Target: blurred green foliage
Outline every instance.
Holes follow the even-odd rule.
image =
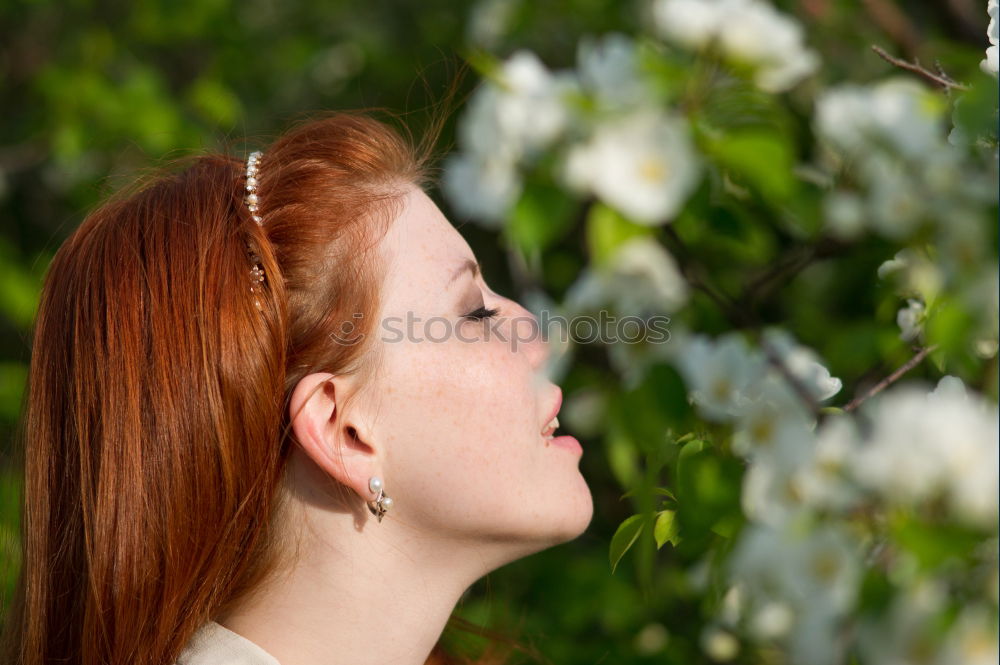
[[[42,277],[53,252],[93,206],[144,167],[178,152],[216,149],[245,140],[257,146],[303,113],[321,109],[375,107],[391,108],[419,136],[464,58],[483,50],[502,55],[528,46],[554,68],[572,64],[580,36],[639,29],[641,3],[606,0],[519,2],[491,45],[469,41],[477,4],[440,0],[358,3],[342,1],[192,0],[113,2],[35,0],[0,4],[3,117],[0,136],[0,452],[0,583],[6,598],[16,576],[19,485],[14,446],[30,352],[31,323]],[[607,416],[603,436],[580,434],[586,452],[580,464],[596,499],[592,527],[580,539],[507,566],[474,586],[457,609],[461,615],[532,643],[553,663],[697,663],[707,659],[698,644],[706,594],[687,569],[739,526],[740,466],[707,453],[706,441],[688,434],[696,425],[679,376],[667,365],[658,365],[629,390],[604,395]],[[878,43],[954,72],[971,72],[983,54],[986,16],[977,3],[919,3],[812,0],[778,3],[805,22],[816,48],[825,54],[824,79],[865,81],[885,75],[891,67],[871,53],[869,44]],[[519,202],[502,236],[452,217],[469,240],[496,291],[516,296],[524,278],[507,267],[512,255],[540,266],[539,285],[560,297],[590,256],[597,263],[628,237],[663,230],[636,226],[605,205],[592,205],[583,223],[558,187],[535,183]],[[887,357],[908,357],[894,324],[896,297],[834,285],[821,261],[764,304],[763,319],[784,320],[844,376],[857,378]],[[790,202],[794,189],[810,186],[786,177],[804,116],[796,112],[793,94],[788,108],[771,108],[771,98],[749,89],[732,91],[725,99],[700,99],[712,128],[702,128],[701,144],[737,185],[745,185],[769,207]],[[756,201],[720,209],[707,183],[672,228],[699,252],[721,290],[738,294],[748,265],[767,266],[800,236],[815,231],[819,194],[797,191],[792,209],[763,233]],[[583,348],[563,385],[566,394],[592,387],[609,368],[604,350]],[[875,239],[854,253],[854,271],[838,271],[837,279],[873,274],[890,245]],[[730,325],[700,292],[689,305],[698,330],[720,332]],[[992,99],[970,97],[957,108],[955,117],[975,134]],[[920,543],[947,541],[901,521],[899,536],[929,558],[939,554]],[[939,316],[936,327],[962,327],[961,317]],[[447,124],[441,149],[451,145],[454,120]],[[459,87],[465,93],[476,83],[470,76]],[[670,487],[656,489],[666,473]],[[645,488],[622,497],[625,487]],[[941,339],[961,338],[943,329]]]

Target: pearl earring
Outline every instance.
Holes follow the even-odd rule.
[[[381,522],[383,515],[393,507],[393,500],[384,493],[383,481],[378,476],[372,476],[369,481],[369,488],[371,492],[377,495],[375,500],[366,502],[371,513],[376,516],[378,521]]]

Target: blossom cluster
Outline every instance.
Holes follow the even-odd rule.
[[[459,151],[448,161],[443,185],[455,212],[502,230],[533,183],[553,184],[589,208],[586,233],[590,259],[566,290],[559,306],[570,312],[607,307],[626,313],[669,313],[673,318],[670,344],[608,346],[609,365],[626,391],[640,385],[648,368],[668,366],[683,380],[688,409],[698,415],[701,438],[742,470],[739,488],[740,527],[727,547],[706,553],[705,560],[722,561],[726,590],[702,636],[702,648],[716,661],[732,660],[745,640],[780,650],[779,661],[818,665],[903,662],[914,652],[933,664],[995,662],[997,647],[1000,414],[971,369],[931,353],[943,336],[967,341],[971,358],[995,363],[1000,342],[1000,272],[994,248],[999,162],[995,137],[974,136],[954,115],[954,100],[904,72],[863,84],[821,85],[820,58],[797,19],[762,0],[650,0],[646,35],[612,34],[581,39],[572,69],[552,71],[531,51],[518,50],[488,70],[459,126]],[[712,336],[687,331],[685,319],[711,299],[722,310],[735,306],[691,272],[678,244],[663,241],[675,223],[704,236],[716,232],[709,217],[724,196],[748,207],[770,205],[774,218],[761,223],[801,242],[807,225],[784,224],[792,209],[787,190],[809,188],[802,207],[819,217],[816,236],[884,251],[869,279],[891,342],[935,363],[936,384],[893,378],[867,399],[833,407],[844,386],[820,356],[783,327],[748,328]],[[777,140],[758,124],[746,145],[764,150],[726,153],[730,127],[712,123],[727,111],[704,102],[718,90],[737,92],[738,126],[762,108],[786,110],[794,101],[807,122]],[[606,393],[597,385],[567,400],[567,421],[595,435],[602,429]],[[981,70],[997,76],[997,1],[988,0],[988,46]],[[875,609],[865,605],[866,588],[884,582],[887,599]],[[787,155],[748,175],[730,167],[766,161]],[[977,543],[955,555],[936,539]],[[513,0],[487,0],[491,16]],[[795,184],[771,186],[780,175]]]
[[[772,328],[764,334],[757,350],[739,333],[728,333],[714,340],[701,335],[689,335],[674,353],[692,401],[706,419],[732,425],[731,451],[746,461],[741,504],[750,524],[742,532],[729,561],[730,587],[712,631],[738,630],[757,640],[782,643],[797,663],[819,664],[839,662],[840,634],[857,603],[864,570],[882,543],[858,525],[856,515],[898,510],[996,535],[998,515],[1000,436],[997,405],[969,391],[960,379],[946,375],[932,392],[912,382],[892,388],[863,404],[860,415],[834,414],[818,425],[801,394],[791,388],[779,362],[809,397],[821,404],[841,391],[841,382],[830,374],[813,352],[796,344],[786,332]],[[989,606],[972,605],[960,625],[996,647],[996,639],[983,621]],[[864,636],[903,630],[899,623],[910,619],[894,613],[884,618],[862,618],[859,629]],[[941,664],[965,643],[939,645]],[[893,570],[912,565],[905,553],[894,552]],[[864,650],[881,649],[874,637],[861,645]],[[948,610],[942,599],[934,608],[938,615]]]
[[[656,26],[664,37],[686,47],[698,50],[717,48],[725,57],[753,68],[755,72],[754,80],[762,89],[772,93],[786,91],[820,66],[818,54],[805,46],[803,29],[799,23],[761,0],[659,0],[653,7]]]

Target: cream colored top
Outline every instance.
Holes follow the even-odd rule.
[[[255,643],[214,621],[209,621],[198,630],[178,658],[175,665],[280,665],[277,660]]]

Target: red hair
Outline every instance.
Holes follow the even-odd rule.
[[[244,204],[244,160],[228,155],[204,155],[182,159],[183,171],[161,173],[116,196],[91,213],[58,251],[47,273],[36,320],[24,430],[23,566],[14,605],[6,618],[6,660],[10,665],[160,665],[173,661],[198,627],[252,590],[272,569],[278,549],[272,522],[291,442],[288,424],[288,394],[307,372],[368,372],[366,345],[330,342],[345,322],[355,323],[362,335],[375,320],[382,274],[370,251],[397,211],[403,184],[425,185],[429,170],[426,154],[388,126],[361,113],[335,113],[298,125],[265,149],[258,181],[264,227],[255,224]],[[259,311],[250,290],[251,251],[258,255],[266,277]]]

